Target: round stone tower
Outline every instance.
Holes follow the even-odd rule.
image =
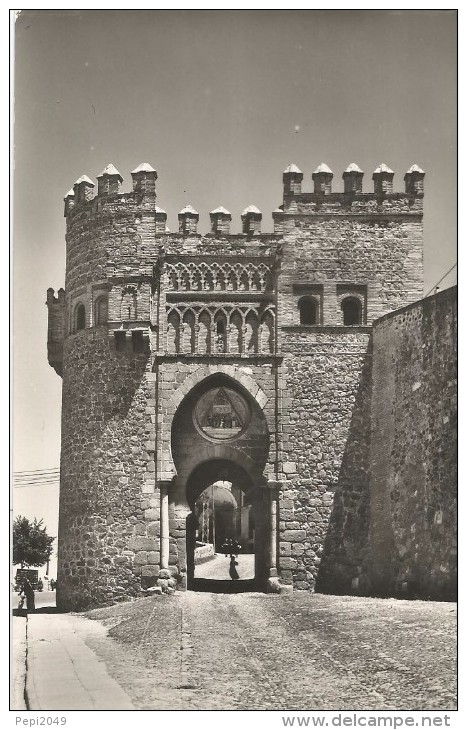
[[[98,176],[98,194],[94,198],[94,183],[85,176],[80,178],[65,198],[66,234],[66,294],[61,290],[57,299],[48,291],[49,323],[49,361],[63,377],[61,477],[58,549],[59,555],[57,600],[61,609],[79,608],[141,591],[141,576],[152,576],[159,561],[159,544],[156,540],[159,512],[153,493],[143,500],[146,480],[154,479],[154,375],[151,371],[150,340],[158,337],[151,332],[151,297],[152,267],[157,254],[155,235],[159,212],[155,205],[157,173],[149,164],[142,164],[133,173],[133,192],[121,194],[122,177],[111,164]]]

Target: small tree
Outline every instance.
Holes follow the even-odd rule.
[[[42,566],[49,560],[52,554],[52,544],[55,538],[47,535],[46,528],[42,526],[44,520],[35,518],[32,523],[26,517],[19,516],[14,520],[13,527],[13,562],[15,565],[20,564],[22,570],[26,566]]]

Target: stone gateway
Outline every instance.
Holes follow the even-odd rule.
[[[253,553],[256,589],[267,591],[292,589],[327,592],[452,598],[456,590],[455,495],[456,296],[452,289],[423,300],[422,231],[424,172],[415,164],[405,173],[405,192],[393,192],[393,171],[383,163],[373,172],[374,192],[362,192],[363,172],[353,163],[343,172],[344,192],[332,192],[333,172],[323,163],[312,173],[314,192],[302,192],[303,173],[292,163],[283,174],[283,204],[273,212],[274,233],[261,233],[262,213],[253,205],[242,211],[242,234],[230,234],[231,214],[221,206],[210,212],[211,232],[197,233],[199,215],[189,204],[178,214],[179,233],[168,232],[166,214],[156,203],[157,172],[145,162],[132,171],[133,191],[123,194],[121,174],[109,164],[97,178],[98,188],[83,175],[65,197],[67,262],[65,290],[47,290],[49,363],[63,379],[62,433],[57,602],[61,610],[78,610],[139,595],[143,589],[157,585],[166,590],[193,588],[197,545],[213,518],[205,495],[210,491],[219,497],[218,535],[211,539],[215,551],[220,540],[237,539]],[[238,532],[232,511],[238,505]]]

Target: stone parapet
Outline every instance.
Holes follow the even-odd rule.
[[[423,192],[412,195],[405,193],[394,193],[383,196],[373,193],[330,193],[324,196],[314,193],[303,193],[298,195],[284,197],[284,216],[289,215],[293,217],[302,216],[362,216],[383,217],[387,215],[398,215],[423,216]]]

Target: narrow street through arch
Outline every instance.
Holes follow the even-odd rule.
[[[258,589],[257,574],[257,565],[263,561],[264,540],[256,539],[262,535],[256,531],[256,524],[260,522],[261,503],[248,475],[241,467],[225,460],[213,460],[200,464],[192,473],[187,482],[187,499],[193,510],[187,520],[187,561],[189,573],[188,588],[194,590],[234,593]]]

